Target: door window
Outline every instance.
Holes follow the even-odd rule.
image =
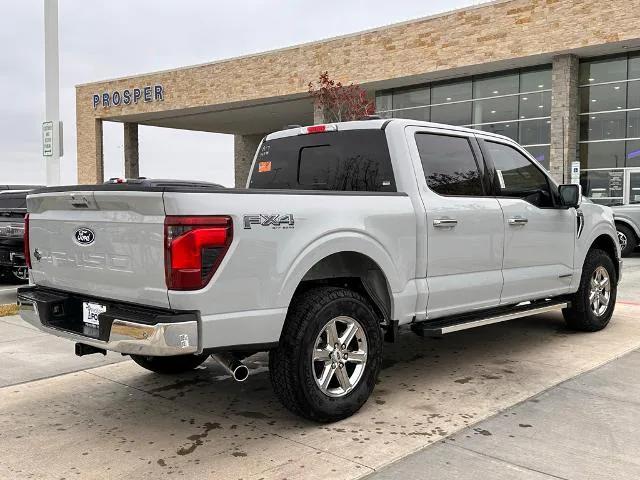
[[[484,195],[481,176],[473,151],[468,139],[469,138],[427,133],[417,133],[415,137],[428,188],[441,195],[472,196],[480,196]]]
[[[498,196],[521,198],[539,207],[553,207],[553,200],[548,179],[544,173],[528,158],[513,147],[495,142],[485,141],[485,146],[494,163],[496,174]]]

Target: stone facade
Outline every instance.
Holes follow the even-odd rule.
[[[464,73],[464,68],[485,64],[495,64],[495,69],[504,69],[515,59],[562,53],[576,49],[639,39],[636,15],[630,14],[640,8],[640,0],[602,2],[597,0],[499,0],[491,3],[359,33],[290,48],[180,69],[77,86],[76,94],[78,142],[77,149],[79,182],[94,183],[102,180],[102,161],[97,119],[116,119],[148,112],[164,112],[168,115],[172,111],[279,99],[306,94],[308,81],[327,69],[338,81],[359,83],[369,88],[376,88],[376,82],[405,78],[418,78],[428,72],[457,72]],[[117,91],[158,84],[164,87],[163,101],[139,101],[134,104],[94,108],[93,98],[96,93]]]
[[[259,134],[255,135],[234,135],[234,159],[235,181],[235,188],[244,188],[247,180],[255,153],[262,139],[267,134]]]
[[[579,95],[578,88],[578,80],[579,58],[574,55],[561,55],[553,58],[552,75],[551,133],[550,162],[550,172],[558,183],[568,183],[570,179],[570,167],[572,162],[577,160]]]
[[[126,122],[124,125],[124,140],[123,138],[124,150],[125,178],[135,178],[139,177],[139,152],[138,129],[138,124]]]

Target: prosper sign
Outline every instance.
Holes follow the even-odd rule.
[[[94,110],[100,107],[107,108],[112,106],[116,107],[122,105],[136,104],[141,101],[145,102],[164,101],[164,89],[162,85],[149,86],[139,87],[117,91],[99,93],[93,94],[93,106]]]

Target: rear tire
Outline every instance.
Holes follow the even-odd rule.
[[[616,227],[618,235],[619,242],[621,246],[621,257],[627,257],[632,254],[637,246],[638,242],[634,231],[629,227],[625,225],[621,224],[617,224]]]
[[[150,356],[130,355],[132,360],[143,368],[156,373],[169,375],[182,373],[193,370],[204,362],[208,358],[209,354],[201,354],[199,355],[162,356]]]
[[[287,409],[300,416],[318,422],[333,422],[350,416],[359,410],[372,393],[381,365],[383,344],[380,322],[368,301],[361,295],[349,289],[334,287],[314,288],[296,296],[289,309],[278,347],[270,352],[269,365],[272,385],[278,398]]]
[[[599,249],[594,249],[588,252],[583,268],[579,290],[571,297],[571,307],[563,309],[563,315],[568,327],[580,331],[593,332],[601,330],[607,326],[613,314],[615,306],[617,291],[617,279],[613,261],[607,253]]]

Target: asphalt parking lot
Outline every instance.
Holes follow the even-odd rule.
[[[594,335],[567,331],[559,314],[549,314],[452,334],[439,340],[420,338],[406,331],[398,343],[386,347],[383,372],[372,398],[356,416],[332,425],[318,425],[295,418],[280,406],[270,388],[265,354],[250,358],[251,378],[245,383],[234,383],[211,359],[193,373],[176,377],[160,377],[147,372],[120,355],[74,357],[72,344],[40,333],[15,317],[0,318],[3,339],[0,343],[0,478],[154,478],[158,477],[272,479],[317,478],[352,479],[374,473],[382,478],[425,478],[411,473],[427,472],[419,457],[409,455],[450,456],[457,470],[446,465],[436,473],[438,478],[460,478],[483,469],[469,450],[497,450],[497,433],[503,433],[503,441],[518,440],[523,459],[535,442],[519,431],[532,436],[532,429],[518,426],[514,432],[480,422],[494,422],[529,403],[542,409],[536,401],[552,394],[554,386],[579,377],[620,357],[631,397],[637,390],[638,376],[629,355],[640,347],[640,255],[626,261],[615,317],[607,329]],[[596,415],[597,399],[590,405],[576,405],[565,391],[563,396],[555,396],[556,430],[573,414]],[[636,444],[615,443],[619,437],[605,429],[598,455],[605,458],[596,467],[615,461]],[[616,422],[609,422],[609,430],[639,421],[620,406]],[[547,478],[532,467],[503,478]],[[602,384],[581,382],[582,390],[603,390]],[[539,426],[540,415],[519,423]],[[442,442],[468,447],[462,454]],[[583,422],[582,427],[587,430],[597,423]],[[608,478],[593,472],[592,478]],[[588,433],[570,432],[573,437]],[[625,476],[615,469],[618,479]]]

